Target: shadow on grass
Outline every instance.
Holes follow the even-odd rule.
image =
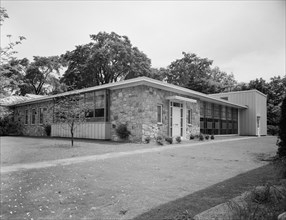
[[[268,164],[268,165],[255,169],[226,180],[184,197],[159,206],[154,208],[149,211],[138,216],[133,219],[135,220],[156,219],[191,219],[190,217],[202,212],[210,208],[220,204],[232,198],[240,195],[244,192],[252,189],[256,186],[265,184],[266,182],[275,183],[278,179],[278,174],[277,170],[273,164]],[[187,214],[188,218],[186,218],[186,212]]]

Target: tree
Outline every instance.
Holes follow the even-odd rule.
[[[237,85],[237,81],[235,79],[233,74],[228,74],[225,72],[220,70],[219,67],[215,67],[211,69],[209,73],[208,83],[208,87],[209,89],[204,93],[215,93],[232,91],[235,87]]]
[[[269,83],[268,83],[267,100],[267,124],[277,126],[279,123],[280,118],[281,114],[281,106],[283,101],[283,97],[285,97],[286,95],[286,77],[285,75],[282,79],[280,76],[275,76],[271,78]]]
[[[53,78],[54,78],[53,73],[59,74],[59,71],[62,67],[60,58],[57,56],[44,57],[34,56],[34,61],[29,64],[27,68],[26,72],[23,78],[24,83],[20,86],[21,94],[24,95],[27,93],[33,93],[37,95],[40,94],[45,94],[44,86]]]
[[[128,37],[119,35],[113,32],[111,33],[101,32],[96,35],[90,35],[92,42],[84,45],[76,46],[76,49],[72,51],[67,51],[62,57],[67,64],[67,69],[60,81],[71,87],[78,89],[114,82],[120,80],[142,76],[149,76],[151,72],[150,65],[151,67],[151,62],[144,53],[137,48],[133,47]]]
[[[73,94],[75,95],[66,96],[55,99],[54,106],[54,113],[56,118],[56,122],[62,124],[62,128],[65,129],[69,129],[71,136],[71,144],[73,147],[74,141],[74,133],[79,124],[86,122],[86,116],[85,118],[86,113],[90,107],[90,106],[84,103],[79,94]]]
[[[173,62],[168,66],[168,70],[166,73],[166,78],[167,82],[180,86],[188,88],[196,91],[203,92],[207,89],[208,81],[207,83],[208,77],[208,72],[210,71],[210,67],[213,61],[206,58],[200,58],[195,54],[191,54],[183,52],[184,57]]]
[[[286,157],[286,96],[285,96],[281,106],[281,116],[279,124],[279,141],[277,142],[278,148],[278,155],[280,158],[285,157]]]
[[[12,35],[6,35],[9,39],[9,41],[8,45],[0,48],[0,73],[1,71],[0,80],[0,90],[1,96],[6,96],[11,94],[16,90],[18,89],[17,85],[21,82],[21,78],[19,74],[23,72],[22,60],[17,60],[14,56],[17,52],[14,50],[15,46],[21,44],[24,39],[25,41],[25,37],[21,36],[18,37],[19,39],[15,41],[11,41]],[[0,25],[2,26],[4,20],[8,18],[9,18],[6,8],[0,7]]]

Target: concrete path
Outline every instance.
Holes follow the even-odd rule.
[[[33,163],[20,164],[16,164],[8,166],[1,166],[1,174],[18,171],[23,170],[38,169],[57,166],[62,165],[68,165],[86,162],[104,160],[108,159],[117,158],[133,155],[148,153],[155,152],[159,152],[171,149],[175,149],[193,146],[207,145],[211,145],[217,143],[230,142],[235,141],[239,141],[247,139],[252,139],[257,137],[241,137],[237,138],[233,138],[231,139],[219,140],[205,141],[196,143],[188,144],[175,144],[153,148],[146,149],[142,149],[130,151],[120,152],[109,153],[97,155],[77,157],[62,159],[46,161]]]

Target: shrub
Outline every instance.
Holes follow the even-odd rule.
[[[144,141],[145,139],[145,143],[148,143],[146,144],[150,143],[151,138],[149,137],[151,136],[146,136],[148,137],[145,137]]]
[[[190,140],[192,140],[196,137],[195,136],[191,134],[190,136]]]
[[[6,135],[22,135],[23,133],[23,127],[21,123],[16,121],[16,122],[12,120],[8,115],[7,117],[1,118],[0,119],[0,134],[1,136]]]
[[[156,137],[156,143],[159,145],[163,145],[163,140],[162,135],[161,137],[160,135]]]
[[[277,135],[279,131],[279,127],[277,126],[271,125],[267,125],[267,134],[270,135]]]
[[[202,141],[204,140],[204,135],[202,134],[199,135],[199,140]]]
[[[285,157],[286,157],[286,95],[282,103],[281,110],[281,116],[279,124],[279,132],[278,136],[279,140],[277,142],[278,147],[278,151],[277,153],[280,158]]]
[[[128,139],[128,138],[131,133],[128,129],[126,124],[121,124],[116,128],[116,132],[119,137],[124,140]]]
[[[173,142],[173,141],[172,137],[166,137],[165,140],[167,142],[170,144],[174,143]]]
[[[205,139],[208,140],[209,139],[209,135],[207,135],[209,134],[205,135]]]
[[[177,143],[181,143],[181,141],[182,141],[180,136],[178,136],[177,138],[176,136],[176,141]]]
[[[50,124],[46,124],[44,127],[44,129],[46,133],[47,136],[51,136],[51,125]]]
[[[214,135],[211,135],[211,140],[214,140],[215,139]]]

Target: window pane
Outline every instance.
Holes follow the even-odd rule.
[[[86,113],[86,117],[89,118],[94,116],[94,111],[92,110],[87,110]]]
[[[157,121],[158,123],[162,123],[162,107],[163,106],[159,105],[157,107]]]
[[[96,110],[98,108],[104,108],[104,102],[105,104],[104,99],[105,101],[104,97],[104,94],[100,95],[96,95],[95,98],[95,106]]]
[[[102,109],[95,109],[95,117],[104,117],[104,108],[100,108]]]

